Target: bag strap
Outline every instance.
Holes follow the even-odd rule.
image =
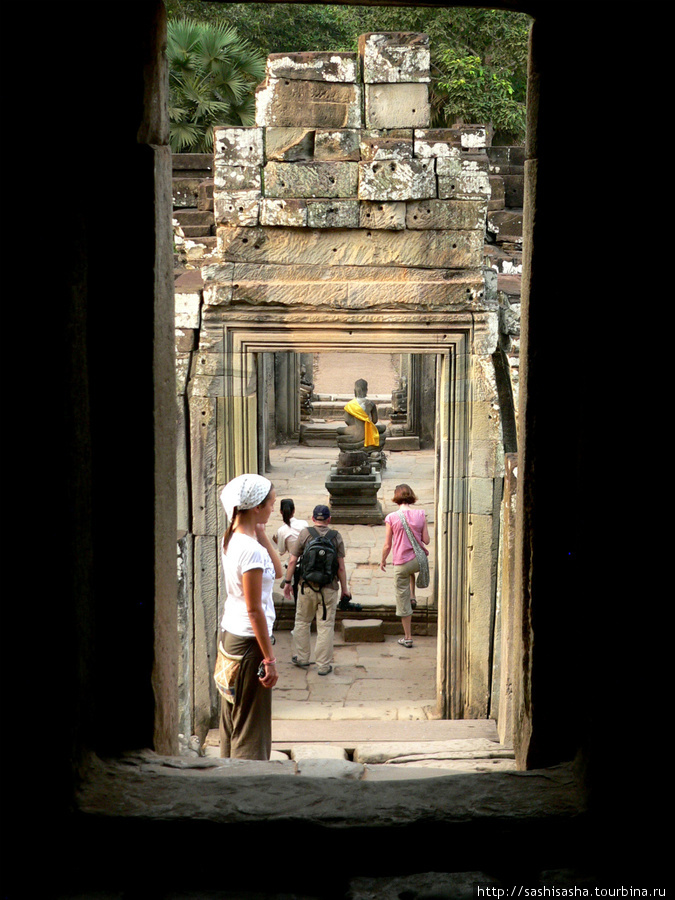
[[[398,515],[402,522],[407,535],[411,543],[413,550],[422,550],[412,531],[410,526],[406,518],[401,510],[398,510]]]

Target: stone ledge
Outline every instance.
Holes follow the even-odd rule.
[[[550,821],[575,818],[585,812],[583,784],[571,762],[545,770],[447,774],[445,770],[349,765],[347,777],[336,777],[334,759],[321,773],[314,765],[311,777],[302,777],[294,762],[228,760],[163,757],[148,751],[105,761],[92,755],[84,767],[76,803],[80,815],[158,821],[190,821],[196,819],[218,823],[269,823],[273,821],[298,821],[338,827],[350,826],[396,828],[433,816],[436,822],[464,826],[470,821],[501,830],[505,822]],[[365,778],[354,778],[354,774],[362,768]]]

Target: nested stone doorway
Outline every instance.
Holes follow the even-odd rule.
[[[217,703],[209,683],[210,660],[222,603],[219,586],[217,545],[225,526],[218,502],[219,488],[238,473],[260,468],[259,397],[259,369],[262,356],[286,350],[295,353],[392,353],[433,354],[437,366],[435,464],[435,593],[438,600],[437,709],[444,718],[486,718],[489,714],[496,566],[495,527],[501,495],[499,474],[495,469],[499,435],[496,396],[492,388],[490,324],[476,313],[420,313],[354,314],[345,312],[304,314],[284,312],[211,307],[202,319],[200,348],[188,398],[191,439],[191,503],[193,512],[195,656],[204,655],[202,660],[193,659],[194,719],[197,733],[207,727]]]

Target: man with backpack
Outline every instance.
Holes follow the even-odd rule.
[[[290,556],[284,584],[284,597],[290,600],[296,565],[298,569],[299,583],[293,637],[292,662],[302,668],[310,666],[310,633],[312,621],[316,616],[317,630],[315,657],[319,675],[328,675],[332,670],[334,628],[336,612],[338,605],[338,591],[341,590],[340,609],[361,609],[360,605],[352,604],[347,585],[344,542],[339,532],[330,528],[331,514],[328,506],[318,505],[313,510],[312,525],[302,529],[294,543],[289,546]]]

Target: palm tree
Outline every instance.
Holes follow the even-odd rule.
[[[254,121],[255,107],[254,90],[264,76],[266,58],[239,37],[235,30],[224,25],[198,22],[187,17],[177,20],[169,20],[167,50],[169,69],[170,99],[169,110],[171,147],[173,152],[210,152],[213,148],[213,125],[251,125]]]

